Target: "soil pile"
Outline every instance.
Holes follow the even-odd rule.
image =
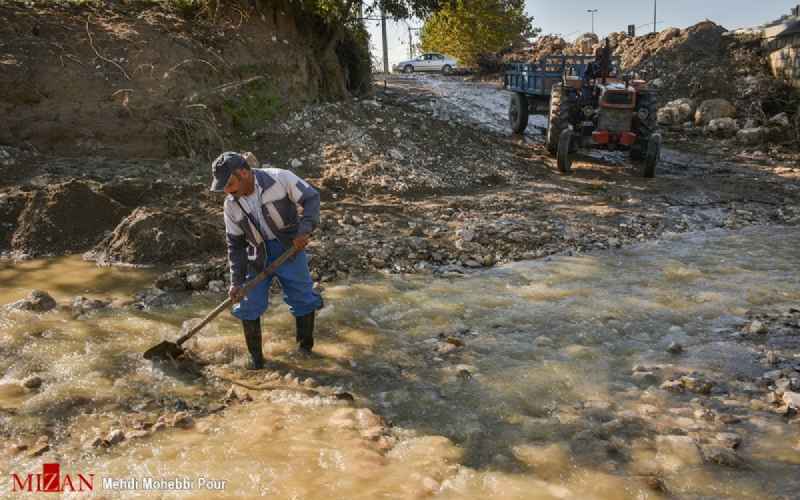
[[[110,236],[100,243],[87,257],[110,263],[150,264],[161,263],[171,264],[180,261],[199,258],[211,254],[219,255],[225,251],[224,230],[221,226],[198,218],[179,210],[147,208],[143,207],[137,209],[122,221]]]
[[[72,180],[67,182],[51,185],[43,189],[33,191],[27,195],[27,202],[19,214],[11,241],[11,248],[15,253],[36,256],[68,253],[82,250],[97,242],[106,232],[112,229],[129,212],[121,204],[97,191],[97,184],[85,181]],[[9,213],[13,215],[14,207],[19,207],[21,195],[9,197]]]

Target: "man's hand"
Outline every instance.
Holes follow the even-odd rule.
[[[300,252],[308,245],[310,238],[310,233],[300,234],[295,237],[293,241],[293,246],[296,252]]]
[[[235,303],[236,303],[240,302],[243,297],[242,294],[242,287],[238,286],[231,285],[229,289],[229,296],[231,300]]]

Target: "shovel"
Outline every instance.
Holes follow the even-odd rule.
[[[164,341],[149,349],[144,354],[144,358],[149,360],[156,359],[174,359],[180,356],[184,351],[181,345],[191,338],[216,317],[224,310],[235,302],[229,297],[202,319],[202,321],[192,328],[175,342]],[[266,269],[257,275],[243,286],[240,296],[243,297],[256,286],[266,278],[272,274],[288,259],[297,253],[293,246],[287,250],[279,257]]]

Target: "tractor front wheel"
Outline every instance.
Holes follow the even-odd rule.
[[[557,152],[557,164],[559,171],[565,174],[571,173],[572,159],[571,151],[572,149],[572,129],[567,129],[561,131],[558,141]]]
[[[527,127],[529,118],[527,97],[524,93],[516,92],[512,94],[509,107],[509,119],[512,131],[517,134],[522,134]]]

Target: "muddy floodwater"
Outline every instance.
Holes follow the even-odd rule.
[[[449,498],[499,499],[796,498],[800,491],[800,424],[762,404],[767,391],[754,382],[769,368],[763,358],[767,334],[755,339],[742,333],[750,310],[785,311],[800,304],[800,229],[775,227],[690,234],[608,252],[522,262],[464,275],[375,277],[328,287],[319,320],[317,359],[302,359],[293,355],[293,321],[282,303],[269,312],[265,324],[265,353],[271,362],[265,372],[247,373],[240,326],[227,314],[189,343],[200,368],[193,372],[143,361],[140,353],[163,338],[175,339],[184,321],[201,315],[223,297],[207,293],[177,298],[173,306],[143,307],[121,301],[103,309],[77,314],[65,306],[44,314],[7,310],[0,313],[0,428],[6,446],[0,459],[0,497],[12,496],[10,474],[37,473],[44,462],[59,462],[67,473],[94,473],[94,495],[105,497],[207,498],[211,495],[300,499]],[[33,287],[51,292],[61,305],[82,294],[111,299],[140,288],[153,278],[141,269],[108,274],[87,266],[76,280],[79,261],[67,259],[0,267],[3,302],[15,301]],[[153,425],[178,412],[194,416],[192,425]],[[666,390],[662,384],[683,376],[702,389]],[[129,437],[111,445],[90,444],[117,428]],[[44,434],[50,445],[36,456],[30,453]],[[41,385],[28,389],[22,382],[33,375],[41,378]],[[225,393],[234,381],[237,394],[235,403]],[[176,483],[146,483],[147,477]],[[352,393],[354,402],[335,394]]]

